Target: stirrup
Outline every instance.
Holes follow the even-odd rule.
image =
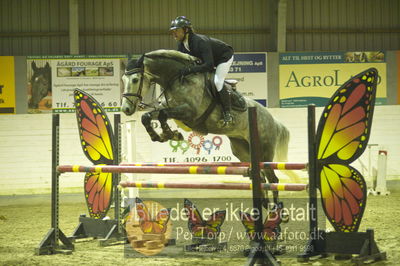
[[[223,127],[230,125],[233,125],[234,123],[233,117],[230,112],[224,112],[223,115],[223,119],[221,120],[222,124],[222,128]]]

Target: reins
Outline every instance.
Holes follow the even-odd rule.
[[[131,75],[136,73],[140,73],[143,75],[140,79],[139,90],[135,93],[129,93],[131,92],[124,93],[121,95],[133,105],[133,101],[127,97],[137,97],[141,101],[140,105],[151,107],[151,105],[142,102],[143,98],[142,93],[143,88],[144,70],[143,64],[141,67],[137,67],[129,70],[130,71],[125,71],[125,75]],[[215,98],[211,96],[211,101],[209,105],[203,113],[193,123],[192,127],[197,127],[204,124],[204,123],[217,105],[217,102]],[[173,85],[180,77],[180,74],[178,73],[171,78],[163,89],[160,96],[157,98],[160,99],[163,95],[167,105],[169,108],[168,98],[165,92],[169,90]],[[205,87],[207,86],[206,81],[204,84]],[[204,88],[204,92],[206,93],[206,88]],[[155,105],[152,107],[156,109]]]
[[[130,104],[134,105],[134,103],[128,97],[138,97],[141,102],[143,98],[142,94],[143,82],[144,76],[143,78],[144,73],[144,69],[142,68],[134,68],[128,71],[125,71],[125,75],[130,75],[138,73],[141,73],[142,75],[141,79],[140,77],[140,82],[138,91],[136,93],[132,93],[128,92],[127,93],[123,93],[122,96],[123,97],[130,102]]]

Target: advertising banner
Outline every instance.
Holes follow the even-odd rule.
[[[14,56],[0,56],[0,114],[16,114],[15,90],[15,86],[14,63]]]
[[[226,79],[234,79],[240,81],[237,85],[237,89],[245,96],[255,100],[262,104],[263,106],[267,106],[267,97],[268,93],[267,86],[267,76],[266,53],[235,53],[233,62],[229,73]]]
[[[345,82],[353,76],[369,68],[373,67],[378,70],[379,76],[376,103],[378,105],[386,104],[387,85],[385,54],[384,52],[312,52],[308,53],[280,53],[279,79],[280,107],[304,107],[310,104],[314,104],[317,106],[324,106],[333,93]]]
[[[126,56],[106,55],[85,56],[75,55],[69,56],[52,56],[28,57],[27,63],[28,83],[28,105],[30,113],[45,112],[53,112],[57,113],[74,112],[73,90],[77,88],[85,91],[96,98],[107,111],[116,112],[120,110],[121,82],[120,82],[124,67],[123,60]]]

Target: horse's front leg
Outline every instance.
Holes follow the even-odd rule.
[[[151,121],[157,119],[159,115],[159,111],[158,110],[154,110],[146,113],[142,115],[141,121],[146,130],[151,138],[152,141],[157,141],[161,142],[161,138],[159,134],[155,131],[151,124]]]
[[[159,120],[162,130],[161,139],[165,141],[170,140],[174,140],[179,141],[184,139],[182,134],[176,130],[172,131],[170,127],[167,122],[168,119],[187,120],[191,117],[192,117],[192,112],[190,108],[187,104],[184,104],[173,108],[169,108],[161,109],[159,112],[158,120]]]

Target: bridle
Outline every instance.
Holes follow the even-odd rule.
[[[132,93],[128,92],[127,93],[123,93],[122,96],[123,97],[127,100],[133,105],[133,102],[128,97],[138,97],[141,102],[143,98],[141,94],[142,94],[143,84],[143,76],[144,72],[143,68],[134,68],[128,71],[125,71],[124,75],[130,75],[138,73],[141,73],[142,75],[141,79],[140,77],[140,82],[138,91],[136,93]]]

